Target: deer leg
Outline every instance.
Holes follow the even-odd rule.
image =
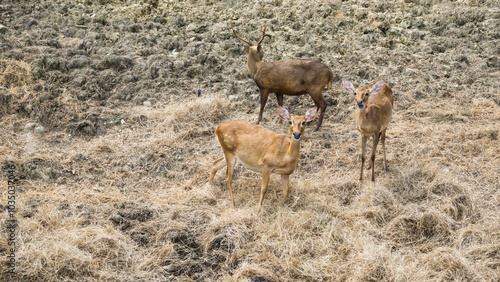
[[[261,102],[259,115],[258,120],[256,123],[257,124],[259,124],[262,119],[263,111],[268,99],[268,90],[266,89],[261,89]]]
[[[362,148],[361,159],[362,165],[361,163],[360,177],[359,181],[363,181],[363,169],[365,160],[366,148],[366,144],[367,138],[364,136],[362,136]]]
[[[372,168],[373,164],[370,158],[370,162],[367,168],[365,169],[370,170]],[[380,134],[378,139],[379,139],[380,142]]]
[[[213,180],[215,176],[219,169],[225,166],[226,164],[226,160],[225,162],[224,157],[223,157],[221,158],[220,158],[215,161],[214,161],[213,165],[215,165],[215,166],[212,170],[209,179],[209,184],[213,184]]]
[[[264,167],[262,173],[262,181],[261,194],[259,203],[259,207],[258,212],[261,210],[264,197],[267,191],[269,181],[271,173],[271,169]]]
[[[233,195],[232,190],[232,174],[234,170],[234,167],[236,163],[236,159],[234,155],[226,154],[225,156],[227,164],[226,178],[228,190],[229,190],[232,205],[233,209],[235,207]]]
[[[286,198],[289,194],[290,187],[289,186],[289,175],[281,175],[281,179],[284,190],[285,188],[285,193],[284,198]]]
[[[371,155],[372,171],[372,181],[375,181],[374,174],[374,165],[376,150],[377,145],[378,145],[380,134],[380,132],[378,132],[374,134],[373,139],[373,147]]]
[[[278,103],[279,106],[283,106],[283,94],[276,93],[276,95]]]
[[[327,105],[327,103],[326,101],[321,94],[321,90],[320,89],[319,95],[311,95],[311,96],[313,99],[317,108],[321,110],[319,118],[317,127],[313,130],[317,132],[322,124],[322,123]]]
[[[387,173],[388,170],[386,162],[386,152],[385,147],[386,133],[386,129],[384,129],[381,134],[381,140],[383,152],[383,161],[384,169]]]

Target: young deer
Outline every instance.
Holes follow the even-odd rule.
[[[236,37],[248,45],[244,48],[248,54],[247,59],[248,71],[252,78],[256,83],[259,88],[261,96],[261,104],[257,124],[262,120],[263,111],[267,101],[269,93],[276,93],[279,106],[283,106],[283,95],[300,95],[308,93],[313,100],[317,108],[321,109],[318,124],[314,131],[317,131],[321,126],[327,105],[326,101],[322,95],[322,90],[326,87],[330,90],[334,77],[333,72],[324,64],[318,61],[312,60],[287,60],[272,62],[262,62],[263,54],[261,44],[265,36],[266,27],[264,27],[262,36],[257,45],[253,45],[250,41],[244,39],[237,34],[231,22],[231,28]]]
[[[260,211],[271,173],[281,174],[282,184],[285,190],[285,199],[288,195],[289,191],[289,175],[292,174],[298,163],[301,136],[304,134],[305,126],[315,118],[317,110],[316,108],[310,108],[304,116],[290,115],[287,109],[279,106],[278,113],[282,119],[289,121],[289,131],[290,135],[284,134],[279,134],[255,125],[240,121],[230,121],[219,125],[215,132],[224,153],[224,157],[217,160],[213,163],[214,167],[211,172],[209,183],[213,184],[213,179],[218,170],[227,165],[226,177],[228,190],[230,194],[232,205],[234,208],[234,202],[232,190],[232,174],[237,160],[241,162],[244,166],[251,170],[262,174],[262,183],[259,210]]]
[[[356,122],[357,128],[361,133],[362,137],[362,160],[360,176],[360,181],[363,181],[363,170],[365,159],[367,137],[373,137],[373,147],[370,161],[370,165],[372,172],[372,181],[375,181],[374,174],[374,163],[376,150],[379,140],[381,139],[383,151],[383,163],[385,171],[387,171],[385,141],[387,127],[391,119],[394,100],[392,90],[389,85],[383,81],[379,81],[368,85],[368,89],[362,88],[355,89],[352,83],[344,80],[343,85],[348,92],[355,95],[355,99],[357,106]]]

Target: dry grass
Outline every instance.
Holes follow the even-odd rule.
[[[107,280],[118,281],[199,281],[500,281],[500,147],[498,143],[500,108],[491,98],[498,98],[498,69],[463,88],[449,81],[450,89],[432,80],[426,80],[440,65],[438,54],[414,61],[415,74],[408,70],[399,74],[407,77],[399,80],[386,73],[396,94],[394,118],[387,132],[388,173],[381,170],[381,148],[375,163],[376,182],[358,182],[360,162],[360,136],[355,127],[355,110],[351,97],[343,93],[338,82],[325,96],[335,96],[336,105],[330,105],[319,133],[307,128],[298,166],[290,180],[291,194],[284,200],[279,177],[274,174],[260,214],[256,211],[260,193],[260,176],[238,165],[233,184],[236,208],[232,210],[223,172],[216,175],[213,187],[207,183],[212,161],[223,155],[213,131],[218,124],[233,119],[252,121],[256,118],[258,101],[242,94],[233,99],[224,91],[205,91],[201,97],[187,94],[187,86],[152,106],[129,103],[112,107],[82,102],[72,90],[62,91],[49,104],[40,102],[40,97],[15,93],[30,93],[42,83],[33,78],[29,62],[0,58],[0,87],[14,97],[8,105],[32,106],[32,111],[3,109],[0,118],[0,152],[3,166],[11,162],[17,165],[18,266],[16,276],[8,276],[6,232],[0,236],[0,281]],[[367,21],[368,36],[385,25],[365,8],[383,4],[356,1],[342,12],[352,14],[352,19],[335,12],[336,24],[348,24],[356,18]],[[423,9],[437,15],[440,1],[398,1],[398,12],[419,21]],[[276,100],[271,98],[265,112],[263,127],[285,133],[287,126],[275,113]],[[145,1],[150,4],[129,4],[116,9],[135,19],[145,18],[155,1]],[[309,97],[285,98],[293,114],[301,114],[310,102]],[[46,132],[23,131],[25,123],[48,119]],[[339,64],[334,72],[357,76],[352,66]],[[7,214],[3,205],[0,211],[0,227],[6,223]],[[291,5],[290,1],[268,1],[267,6]],[[379,66],[359,60],[372,72]],[[159,1],[174,10],[181,4]],[[342,4],[333,0],[330,7],[334,10]],[[254,8],[261,15],[267,15],[265,10]],[[39,92],[46,95],[48,91],[42,87]],[[426,60],[436,60],[431,67]]]
[[[260,184],[259,176],[242,168],[237,169],[235,184],[236,209],[231,209],[223,175],[216,176],[214,187],[206,184],[211,162],[221,154],[212,131],[215,125],[230,118],[232,106],[217,93],[201,99],[195,99],[177,107],[170,106],[145,112],[143,107],[134,108],[129,118],[102,138],[82,139],[59,135],[59,147],[50,146],[53,136],[23,133],[15,139],[20,144],[30,141],[30,145],[17,147],[21,162],[37,168],[21,168],[34,174],[20,183],[23,188],[18,208],[22,215],[20,222],[20,275],[26,279],[74,279],[82,275],[91,279],[128,279],[178,276],[199,279],[238,281],[242,279],[262,277],[270,281],[289,280],[498,280],[498,213],[493,208],[499,202],[497,176],[487,172],[497,169],[481,160],[491,157],[495,160],[496,148],[490,134],[491,127],[477,118],[478,124],[436,134],[436,125],[433,121],[416,128],[399,119],[405,114],[397,111],[396,118],[400,120],[389,136],[389,173],[383,173],[377,161],[377,183],[355,181],[359,165],[359,136],[346,125],[326,122],[324,132],[307,132],[299,167],[292,177],[292,194],[284,201],[278,177],[272,177],[268,196],[261,214],[256,214]],[[321,136],[332,128],[347,135],[350,142],[329,141],[336,150],[325,148]],[[459,138],[473,135],[486,145],[480,155]],[[446,142],[446,156],[434,147],[440,143],[427,141],[433,139],[459,140]],[[412,139],[408,136],[428,132],[425,138]],[[137,115],[145,115],[145,122],[133,122]],[[445,166],[450,156],[457,165]],[[480,178],[474,175],[473,170],[482,170]],[[353,153],[338,154],[335,150]],[[34,165],[33,160],[44,160]]]
[[[0,59],[0,87],[11,88],[18,87],[22,86],[31,85],[33,79],[32,76],[31,66],[27,63],[23,61],[8,59]]]

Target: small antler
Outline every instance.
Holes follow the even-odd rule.
[[[258,41],[257,46],[261,46],[260,45],[262,42],[265,36],[266,27],[267,27],[265,24],[263,31],[262,30],[263,34],[260,40]]]
[[[230,22],[231,26],[231,28],[236,37],[240,39],[240,40],[244,42],[250,46],[254,45],[253,44],[249,42],[250,41],[244,39],[237,34],[233,27],[232,22]],[[260,45],[260,42],[259,43]]]

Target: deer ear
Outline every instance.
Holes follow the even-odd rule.
[[[249,51],[249,46],[245,44],[244,47],[245,54],[246,53],[250,52]]]
[[[384,81],[380,81],[376,83],[375,83],[370,90],[370,94],[373,95],[378,94],[383,87],[385,83]]]
[[[313,107],[308,109],[305,115],[305,119],[307,123],[308,122],[312,121],[315,117],[317,113],[317,108],[315,107]]]
[[[289,111],[285,108],[280,106],[278,106],[278,113],[281,118],[287,121],[290,119]]]
[[[350,81],[346,80],[342,80],[344,81],[342,82],[344,87],[349,93],[354,94],[355,94],[355,89],[353,85]]]

